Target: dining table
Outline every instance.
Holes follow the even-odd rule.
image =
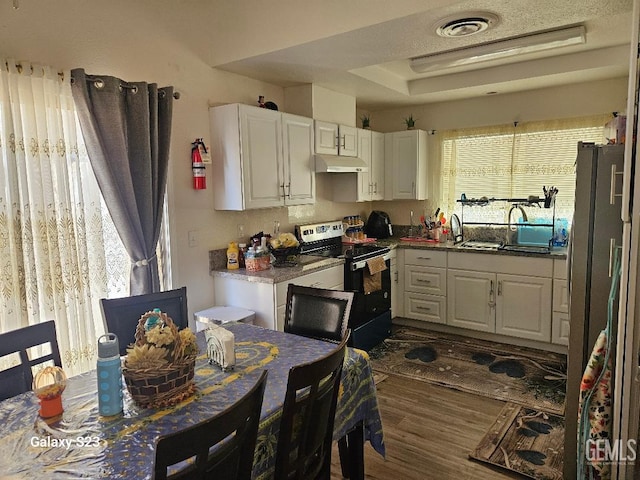
[[[123,413],[109,417],[99,416],[98,408],[96,370],[68,378],[66,387],[62,395],[63,414],[45,420],[40,417],[38,400],[31,391],[0,401],[0,479],[37,479],[104,478],[141,479],[152,478],[157,438],[180,430],[210,418],[233,404],[251,389],[265,368],[268,372],[254,459],[253,478],[259,480],[273,478],[279,430],[289,371],[292,367],[316,360],[337,348],[336,344],[242,323],[232,323],[223,327],[234,333],[236,362],[234,367],[224,371],[208,360],[204,331],[197,334],[199,350],[194,372],[195,394],[177,404],[164,408],[142,408],[135,403],[127,391],[123,390]],[[359,464],[349,466],[353,478],[364,477],[363,443],[368,442],[378,454],[385,456],[382,425],[370,361],[365,351],[347,347],[345,354],[334,425],[334,440],[348,438],[350,462]]]

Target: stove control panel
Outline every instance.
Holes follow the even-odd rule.
[[[295,226],[297,237],[301,243],[309,243],[324,240],[329,240],[338,237],[342,237],[343,233],[343,225],[341,220],[334,221],[312,224]]]

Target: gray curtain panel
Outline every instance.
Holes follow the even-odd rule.
[[[130,83],[114,77],[86,74],[83,69],[73,69],[72,73],[72,91],[91,164],[100,188],[116,228],[131,259],[130,294],[135,295],[160,291],[157,260],[155,253],[161,227],[163,202],[166,186],[170,141],[173,98],[173,87],[158,88],[156,84],[141,82]]]

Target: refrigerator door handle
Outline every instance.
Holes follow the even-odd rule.
[[[624,171],[617,172],[616,165],[615,163],[611,165],[610,191],[610,204],[615,206],[615,197],[623,197],[622,193],[616,195],[616,175],[624,176]]]
[[[613,263],[615,254],[616,242],[615,238],[610,238],[609,258],[608,267],[608,275],[610,279],[613,275]]]

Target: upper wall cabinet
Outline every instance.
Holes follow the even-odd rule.
[[[384,199],[385,172],[384,143],[384,134],[364,129],[357,129],[357,141],[358,147],[357,156],[366,163],[369,171],[356,173],[341,173],[334,175],[332,179],[333,193],[333,200],[337,202],[359,202]]]
[[[349,156],[358,156],[357,129],[353,127],[315,120],[315,153],[322,154]]]
[[[406,131],[394,132],[385,134],[385,167],[386,171],[385,186],[385,199],[392,200],[400,199],[423,200],[428,198],[429,173],[427,154],[427,132],[420,130],[408,130]]]
[[[314,142],[313,119],[241,104],[230,104],[210,108],[211,140],[214,198],[214,207],[219,210],[239,210],[314,203],[315,199],[315,177],[313,155]]]

